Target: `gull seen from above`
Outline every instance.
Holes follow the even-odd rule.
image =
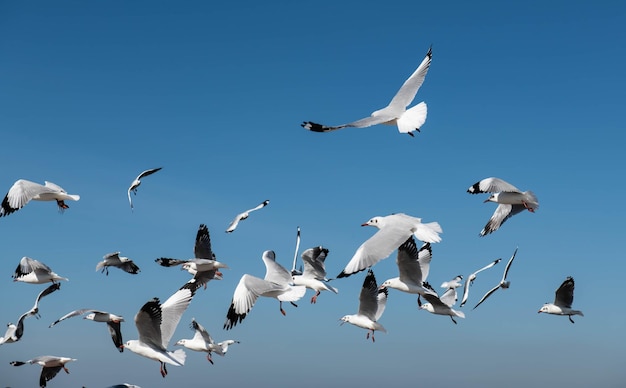
[[[68,278],[62,277],[54,272],[45,264],[37,260],[27,257],[23,257],[17,267],[13,275],[14,281],[36,284],[41,284],[49,282],[56,283],[61,280],[68,281]]]
[[[120,252],[116,252],[105,255],[102,259],[105,259],[96,264],[96,271],[100,271],[108,276],[109,272],[108,267],[116,267],[128,273],[133,274],[137,274],[140,272],[140,268],[130,259],[127,257],[123,257],[119,256]]]
[[[43,388],[47,386],[47,382],[54,378],[62,368],[69,375],[69,371],[65,364],[72,361],[78,361],[75,359],[67,357],[49,356],[47,355],[36,357],[27,361],[13,361],[9,363],[14,366],[19,366],[27,364],[37,364],[42,366],[39,383],[39,387]]]

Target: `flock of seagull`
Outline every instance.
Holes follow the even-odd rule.
[[[440,294],[427,282],[432,256],[432,245],[441,241],[442,227],[436,222],[422,222],[421,218],[402,213],[373,217],[361,226],[374,226],[378,230],[357,248],[353,256],[334,280],[327,277],[325,262],[329,250],[321,245],[307,249],[301,253],[302,266],[296,270],[300,240],[300,228],[297,235],[296,251],[291,271],[279,264],[273,251],[267,250],[261,254],[267,271],[263,277],[243,273],[234,291],[223,327],[227,331],[243,322],[260,297],[278,300],[280,312],[284,315],[283,302],[294,304],[310,289],[316,292],[309,302],[315,303],[323,290],[337,294],[336,281],[367,270],[360,293],[357,313],[341,317],[342,324],[349,323],[367,331],[366,338],[375,341],[375,331],[387,332],[380,321],[391,289],[416,295],[419,308],[434,314],[448,316],[456,324],[456,318],[465,318],[465,313],[453,308],[458,300],[457,288],[462,288],[460,308],[468,302],[470,288],[480,273],[497,265],[502,259],[491,261],[465,278],[460,275],[440,286],[446,291]],[[168,350],[173,334],[198,289],[207,286],[210,281],[222,279],[221,269],[228,268],[227,264],[220,262],[212,251],[209,229],[202,223],[197,230],[193,258],[183,259],[160,257],[154,261],[164,267],[180,267],[191,274],[190,279],[162,303],[158,297],[148,300],[133,317],[139,339],[123,341],[122,332],[123,316],[90,308],[80,308],[67,313],[53,322],[52,327],[69,318],[82,316],[87,320],[106,323],[114,345],[120,353],[125,349],[158,362],[163,378],[167,375],[167,365],[181,366],[185,364],[186,354],[183,349]],[[381,124],[397,125],[399,132],[414,135],[426,121],[427,107],[423,101],[407,110],[424,80],[432,60],[431,47],[420,65],[404,83],[387,106],[372,113],[369,117],[337,126],[328,126],[308,121],[301,124],[304,128],[317,132],[327,132],[349,127],[361,128]],[[533,213],[539,208],[538,199],[532,191],[523,191],[498,177],[488,177],[473,184],[466,191],[471,194],[491,194],[484,202],[494,202],[498,206],[478,236],[483,237],[496,231],[511,217],[526,210]],[[0,345],[18,342],[24,334],[24,320],[39,314],[39,304],[44,297],[60,289],[61,281],[69,280],[57,274],[43,262],[23,256],[13,275],[14,281],[36,284],[52,283],[37,295],[34,306],[19,317],[16,324],[8,323],[6,333],[0,339]],[[69,194],[60,186],[46,181],[43,185],[19,178],[8,191],[0,206],[0,218],[14,213],[32,201],[55,201],[60,211],[68,209],[67,201],[78,201],[81,196]],[[216,342],[203,326],[193,318],[190,325],[194,332],[193,339],[179,339],[175,344],[196,352],[204,352],[208,361],[213,364],[212,354],[225,355],[230,346],[240,342],[232,339]],[[572,315],[584,315],[581,311],[572,309],[575,280],[568,276],[556,291],[553,303],[546,303],[538,312],[567,316],[573,324]],[[25,361],[12,361],[11,365],[37,364],[42,366],[38,386],[43,387],[62,370],[69,373],[66,364],[76,359],[44,355]],[[108,275],[111,267],[136,275],[141,269],[130,259],[115,252],[106,255],[96,265],[96,270]],[[378,283],[373,270],[374,266],[389,256],[395,251],[398,276]],[[473,309],[477,308],[499,289],[509,289],[507,277],[517,253],[517,247],[506,265],[500,282],[482,296]],[[224,232],[231,233],[254,212],[268,206],[268,199],[258,205],[236,215]],[[127,191],[130,208],[134,209],[133,200],[142,179],[160,171],[162,167],[144,170],[133,181]]]

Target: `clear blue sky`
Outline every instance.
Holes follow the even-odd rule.
[[[624,90],[626,86],[626,5],[620,2],[540,1],[416,2],[322,1],[308,2],[164,2],[5,1],[0,3],[0,125],[2,136],[0,187],[3,196],[15,180],[51,181],[82,197],[61,216],[53,203],[34,202],[0,221],[2,322],[13,322],[30,307],[42,286],[12,282],[11,276],[22,255],[38,259],[71,280],[40,303],[41,320],[28,319],[21,342],[0,346],[0,386],[36,387],[39,366],[11,367],[8,362],[48,354],[78,358],[48,386],[101,388],[126,381],[143,387],[256,385],[283,387],[415,385],[446,387],[458,384],[487,387],[566,386],[623,386],[626,375],[623,365],[625,311],[618,302],[623,294],[624,180]],[[298,225],[302,230],[301,250],[321,244],[330,250],[326,263],[330,277],[338,274],[374,229],[360,227],[369,217],[401,212],[441,223],[443,241],[435,245],[429,281],[436,286],[460,273],[465,276],[498,257],[506,259],[519,247],[510,275],[511,289],[498,292],[473,312],[472,303],[500,280],[503,264],[479,275],[459,323],[418,310],[415,297],[392,290],[381,322],[389,333],[377,333],[375,344],[365,339],[366,330],[339,324],[339,317],[356,312],[364,273],[333,282],[340,294],[322,293],[316,305],[309,304],[311,291],[282,317],[276,300],[260,299],[246,319],[229,332],[221,329],[236,285],[243,273],[263,277],[262,251],[275,250],[278,262],[290,268]],[[217,339],[241,340],[211,366],[202,354],[188,351],[185,367],[170,366],[165,380],[158,373],[158,363],[129,352],[117,353],[104,325],[75,318],[48,329],[52,321],[75,308],[94,308],[124,315],[123,339],[137,339],[133,315],[153,296],[165,300],[189,278],[186,272],[157,266],[156,257],[191,258],[197,227],[207,223],[217,257],[230,266],[223,279],[198,292],[170,342],[194,335],[188,326],[193,316]],[[305,119],[335,125],[362,118],[385,105],[433,45],[433,64],[414,102],[427,101],[429,118],[414,139],[389,125],[316,134],[299,127]],[[493,175],[538,194],[540,210],[518,214],[492,235],[477,237],[496,206],[466,192],[471,183]],[[568,275],[576,280],[574,307],[586,313],[572,325],[566,318],[536,314]],[[135,276],[113,269],[108,277],[94,270],[102,256],[115,250],[136,261],[143,271]],[[140,171],[162,165],[163,170],[143,180],[131,214],[125,189]],[[271,202],[229,234],[223,233],[233,216],[269,198]],[[379,283],[396,275],[395,254],[373,267]]]

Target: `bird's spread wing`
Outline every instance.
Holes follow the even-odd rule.
[[[40,378],[40,387],[45,387],[47,382],[54,378],[63,367],[61,366],[55,366],[51,367],[43,367],[41,371]]]
[[[69,318],[73,317],[87,313],[94,312],[98,312],[100,311],[89,309],[79,309],[70,312],[53,322],[49,327],[52,327],[60,322]]]
[[[278,283],[276,284],[284,285],[288,284],[292,281],[292,277],[290,272],[275,261],[275,253],[272,251],[264,251],[262,259],[265,264],[266,268],[266,273],[264,279],[269,282]]]
[[[457,299],[457,295],[456,288],[448,288],[444,294],[439,298],[441,302],[445,305],[449,307],[451,307],[456,303]]]
[[[44,192],[50,191],[50,189],[37,183],[22,179],[15,181],[3,200],[0,210],[0,216],[4,216],[12,213],[20,209],[24,206],[34,197]]]
[[[386,258],[405,241],[412,233],[408,228],[400,226],[392,225],[378,230],[371,238],[367,240],[359,247],[350,261],[343,270],[337,277],[339,278],[346,277],[370,267],[382,260]]]
[[[227,317],[223,328],[227,330],[230,329],[243,320],[252,308],[260,295],[265,293],[277,285],[262,279],[246,274],[244,274],[241,278],[234,292],[230,307],[227,313]]]
[[[119,350],[121,353],[123,350],[123,340],[121,332],[121,323],[119,322],[109,321],[107,324],[108,329],[114,344]]]
[[[379,289],[373,271],[370,269],[365,277],[359,297],[360,304],[359,305],[358,314],[365,316],[371,320],[376,322],[376,315],[379,307],[378,304],[378,293]]]
[[[413,100],[417,92],[423,83],[430,66],[432,59],[432,46],[418,67],[408,79],[403,84],[389,104],[389,106],[396,106],[403,109],[407,107]]]
[[[396,261],[399,273],[399,279],[403,282],[421,285],[423,280],[423,276],[418,258],[418,251],[413,236],[410,236],[398,249]]]
[[[194,257],[202,259],[214,259],[214,257],[211,246],[210,234],[209,233],[208,228],[205,224],[201,224],[197,232],[194,248]]]
[[[575,287],[574,281],[572,277],[568,277],[555,292],[555,300],[554,304],[561,307],[571,308],[573,302],[574,294],[574,285]]]
[[[360,119],[356,121],[348,123],[335,126],[328,126],[313,122],[309,121],[304,122],[300,125],[304,128],[314,132],[326,132],[333,131],[348,127],[361,128],[369,127],[374,125],[381,124],[397,118],[390,115],[380,115],[378,116],[372,116]]]
[[[508,192],[521,192],[518,188],[507,182],[501,179],[493,177],[489,177],[477,182],[468,188],[467,192],[471,194],[485,193]]]
[[[292,268],[291,273],[292,275],[296,275],[301,274],[300,271],[296,270],[297,259],[300,243],[301,237],[300,228],[298,225],[297,229],[296,244],[294,255]]]
[[[329,250],[321,246],[308,249],[303,252],[301,257],[304,265],[303,276],[305,276],[319,280],[324,280],[326,277],[325,263],[324,262]]]
[[[162,167],[158,167],[160,168],[155,168],[146,170],[139,174],[137,178],[135,179],[139,180],[142,178],[152,174],[162,169]]]
[[[140,268],[131,260],[126,260],[128,261],[123,261],[119,266],[119,268],[128,273],[132,274],[136,274],[140,272]]]
[[[229,233],[233,231],[237,228],[239,222],[245,215],[246,217],[246,213],[240,213],[233,219],[226,230],[227,233]]]
[[[162,313],[161,332],[161,342],[163,347],[166,348],[183,314],[188,307],[199,285],[192,279],[166,300],[161,306]]]
[[[214,342],[212,338],[205,328],[194,319],[192,319],[191,327],[195,330],[195,333],[194,338],[199,336],[203,340],[208,343],[212,343]]]
[[[158,258],[154,260],[160,265],[166,267],[170,267],[180,265],[189,261],[187,260],[182,260],[170,258]]]
[[[504,222],[513,216],[521,212],[527,208],[522,205],[499,204],[490,219],[480,233],[480,236],[484,236],[488,234],[492,233],[501,227]]]
[[[517,250],[517,247],[512,256],[507,263],[507,264],[504,271],[502,281],[505,281],[508,275],[509,270],[516,255],[518,248]]]
[[[486,293],[474,307],[473,309],[477,308],[480,304],[481,304],[492,294],[497,290],[500,288],[500,284],[499,284],[493,288]]]
[[[51,272],[51,270],[48,266],[41,262],[37,260],[27,257],[23,257],[17,267],[13,276],[14,278],[18,278],[28,274],[34,271]]]
[[[249,213],[258,210],[268,205],[269,204],[269,200],[266,200],[264,201],[255,207],[250,209],[245,212]]]

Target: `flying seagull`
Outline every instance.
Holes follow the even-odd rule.
[[[571,319],[572,315],[577,315],[584,316],[582,311],[572,309],[571,307],[573,302],[575,285],[573,277],[567,277],[566,279],[555,292],[555,298],[554,303],[546,303],[537,313],[545,313],[557,315],[567,315],[571,323],[576,323]]]
[[[481,237],[494,232],[500,228],[503,223],[511,217],[525,210],[533,212],[539,207],[538,199],[532,191],[522,191],[504,180],[494,177],[490,177],[477,182],[468,188],[467,192],[471,194],[486,193],[493,193],[483,202],[493,202],[498,203],[497,208],[479,235]]]
[[[115,346],[119,352],[123,352],[123,341],[121,331],[121,323],[125,319],[121,316],[102,311],[90,309],[77,309],[63,316],[55,321],[49,326],[50,328],[62,321],[69,318],[85,314],[84,319],[91,320],[95,322],[105,322],[107,326],[112,339]]]
[[[379,229],[372,237],[367,240],[359,247],[350,261],[337,278],[347,277],[372,266],[386,258],[412,235],[424,242],[428,242],[433,243],[442,241],[438,234],[443,232],[438,222],[422,223],[420,218],[414,217],[401,213],[391,215],[374,217],[361,226],[373,226]]]
[[[266,200],[261,203],[255,207],[247,210],[241,213],[240,213],[235,217],[226,230],[226,233],[230,233],[234,231],[237,227],[240,221],[244,220],[248,218],[250,213],[254,211],[258,210],[268,205],[270,201]]]
[[[399,276],[394,278],[390,278],[382,283],[381,287],[385,287],[399,290],[406,293],[415,294],[436,293],[424,285],[428,276],[430,265],[432,258],[432,249],[430,243],[426,243],[418,250],[412,235],[398,248],[396,263],[398,268]]]
[[[0,217],[8,215],[20,209],[32,200],[43,201],[56,201],[60,212],[70,207],[63,201],[68,200],[79,201],[80,195],[70,195],[61,187],[51,182],[45,181],[44,185],[22,179],[18,179],[9,190],[2,202],[0,209]]]
[[[200,224],[196,236],[194,248],[194,259],[185,260],[170,258],[158,258],[154,260],[163,267],[170,267],[180,265],[183,270],[186,270],[193,275],[197,282],[206,288],[207,282],[213,279],[220,280],[223,274],[218,270],[229,266],[216,260],[216,257],[212,250],[210,236],[208,228],[205,224]]]
[[[436,294],[430,293],[418,296],[418,304],[419,308],[427,311],[433,314],[450,316],[450,317],[454,324],[458,324],[454,318],[455,317],[466,318],[463,312],[452,309],[452,307],[457,300],[457,296],[456,287],[449,287],[441,297],[437,296]],[[422,303],[420,298],[423,297],[428,303]]]
[[[263,252],[262,258],[266,268],[266,273],[264,279],[259,278],[245,273],[241,278],[234,292],[232,299],[223,328],[229,330],[244,319],[253,307],[259,297],[269,297],[277,299],[279,303],[280,312],[285,316],[286,314],[282,307],[282,302],[289,302],[293,305],[298,306],[294,303],[303,297],[306,291],[306,286],[292,285],[292,277],[289,271],[275,261],[275,252],[269,250]]]
[[[20,316],[16,324],[8,323],[5,335],[2,337],[0,337],[0,346],[4,343],[11,343],[19,341],[23,335],[24,329],[24,320],[31,316],[40,317],[39,312],[39,302],[42,298],[59,289],[60,289],[60,283],[53,283],[38,294],[34,305],[31,309]]]
[[[338,290],[330,285],[326,277],[325,260],[328,254],[329,250],[321,246],[320,246],[304,250],[301,256],[304,264],[304,269],[302,275],[293,275],[292,277],[294,285],[302,285],[317,292],[311,299],[311,303],[315,304],[321,291],[330,291],[337,294]]]
[[[510,281],[506,280],[509,270],[518,250],[517,247],[512,256],[509,260],[506,266],[501,280],[498,285],[497,285],[486,293],[481,299],[474,307],[473,309],[477,308],[480,304],[484,302],[490,295],[500,288],[504,289],[508,289],[510,285]]]
[[[375,342],[374,333],[377,330],[386,333],[385,329],[378,321],[384,312],[388,296],[388,289],[385,287],[378,287],[376,281],[373,271],[369,269],[363,283],[359,298],[360,303],[357,314],[347,315],[343,316],[340,320],[342,321],[341,325],[347,322],[351,324],[368,330],[366,339],[369,339],[371,331],[372,342]]]
[[[501,258],[499,258],[478,270],[469,275],[469,276],[465,281],[464,286],[464,290],[462,300],[459,306],[459,307],[463,307],[466,302],[467,302],[469,295],[469,289],[470,287],[473,283],[476,278],[478,273],[482,271],[490,268],[497,264],[501,261]]]
[[[214,340],[204,327],[197,322],[193,317],[190,327],[195,331],[194,337],[191,339],[182,339],[177,341],[175,345],[183,346],[191,350],[201,352],[207,352],[207,360],[212,364],[214,364],[211,355],[213,352],[224,357],[228,350],[228,346],[239,342],[240,341],[232,340],[227,340],[217,343]]]
[[[301,126],[311,131],[318,132],[325,132],[332,131],[348,127],[362,128],[380,124],[392,125],[396,124],[400,133],[406,133],[414,137],[412,131],[420,131],[420,127],[424,124],[427,114],[427,107],[425,101],[420,103],[407,110],[408,105],[413,101],[418,90],[424,81],[426,75],[430,66],[432,57],[432,46],[421,63],[411,76],[407,79],[387,106],[379,110],[375,111],[368,117],[349,123],[336,126],[328,126],[308,121],[303,122]]]
[[[158,167],[160,168],[155,168],[146,170],[139,174],[131,184],[128,189],[128,197],[130,205],[131,210],[134,208],[131,195],[131,191],[135,196],[137,194],[137,190],[138,188],[141,184],[141,179],[154,173],[162,169],[162,167]]]
[[[40,356],[26,361],[13,361],[9,363],[14,366],[20,366],[26,364],[37,364],[42,366],[39,383],[40,387],[46,387],[48,381],[54,378],[62,368],[69,375],[69,371],[65,365],[66,363],[77,360],[75,359],[66,357],[50,356]]]
[[[133,352],[144,357],[160,362],[160,373],[164,378],[167,374],[166,363],[178,366],[184,366],[186,355],[183,349],[179,349],[173,352],[167,351],[168,344],[183,314],[188,307],[199,285],[193,278],[161,304],[159,298],[155,298],[145,303],[137,313],[134,319],[140,339],[127,341],[123,346]]]
[[[56,283],[61,280],[68,281],[68,279],[60,276],[54,272],[45,264],[37,260],[27,257],[23,257],[15,270],[13,277],[14,281],[36,284],[42,284],[48,282]]]
[[[127,257],[123,257],[119,256],[120,252],[114,252],[104,256],[102,261],[98,262],[96,267],[96,271],[100,270],[108,276],[109,272],[108,267],[116,267],[128,273],[133,274],[137,274],[140,272],[140,268],[130,259]]]

